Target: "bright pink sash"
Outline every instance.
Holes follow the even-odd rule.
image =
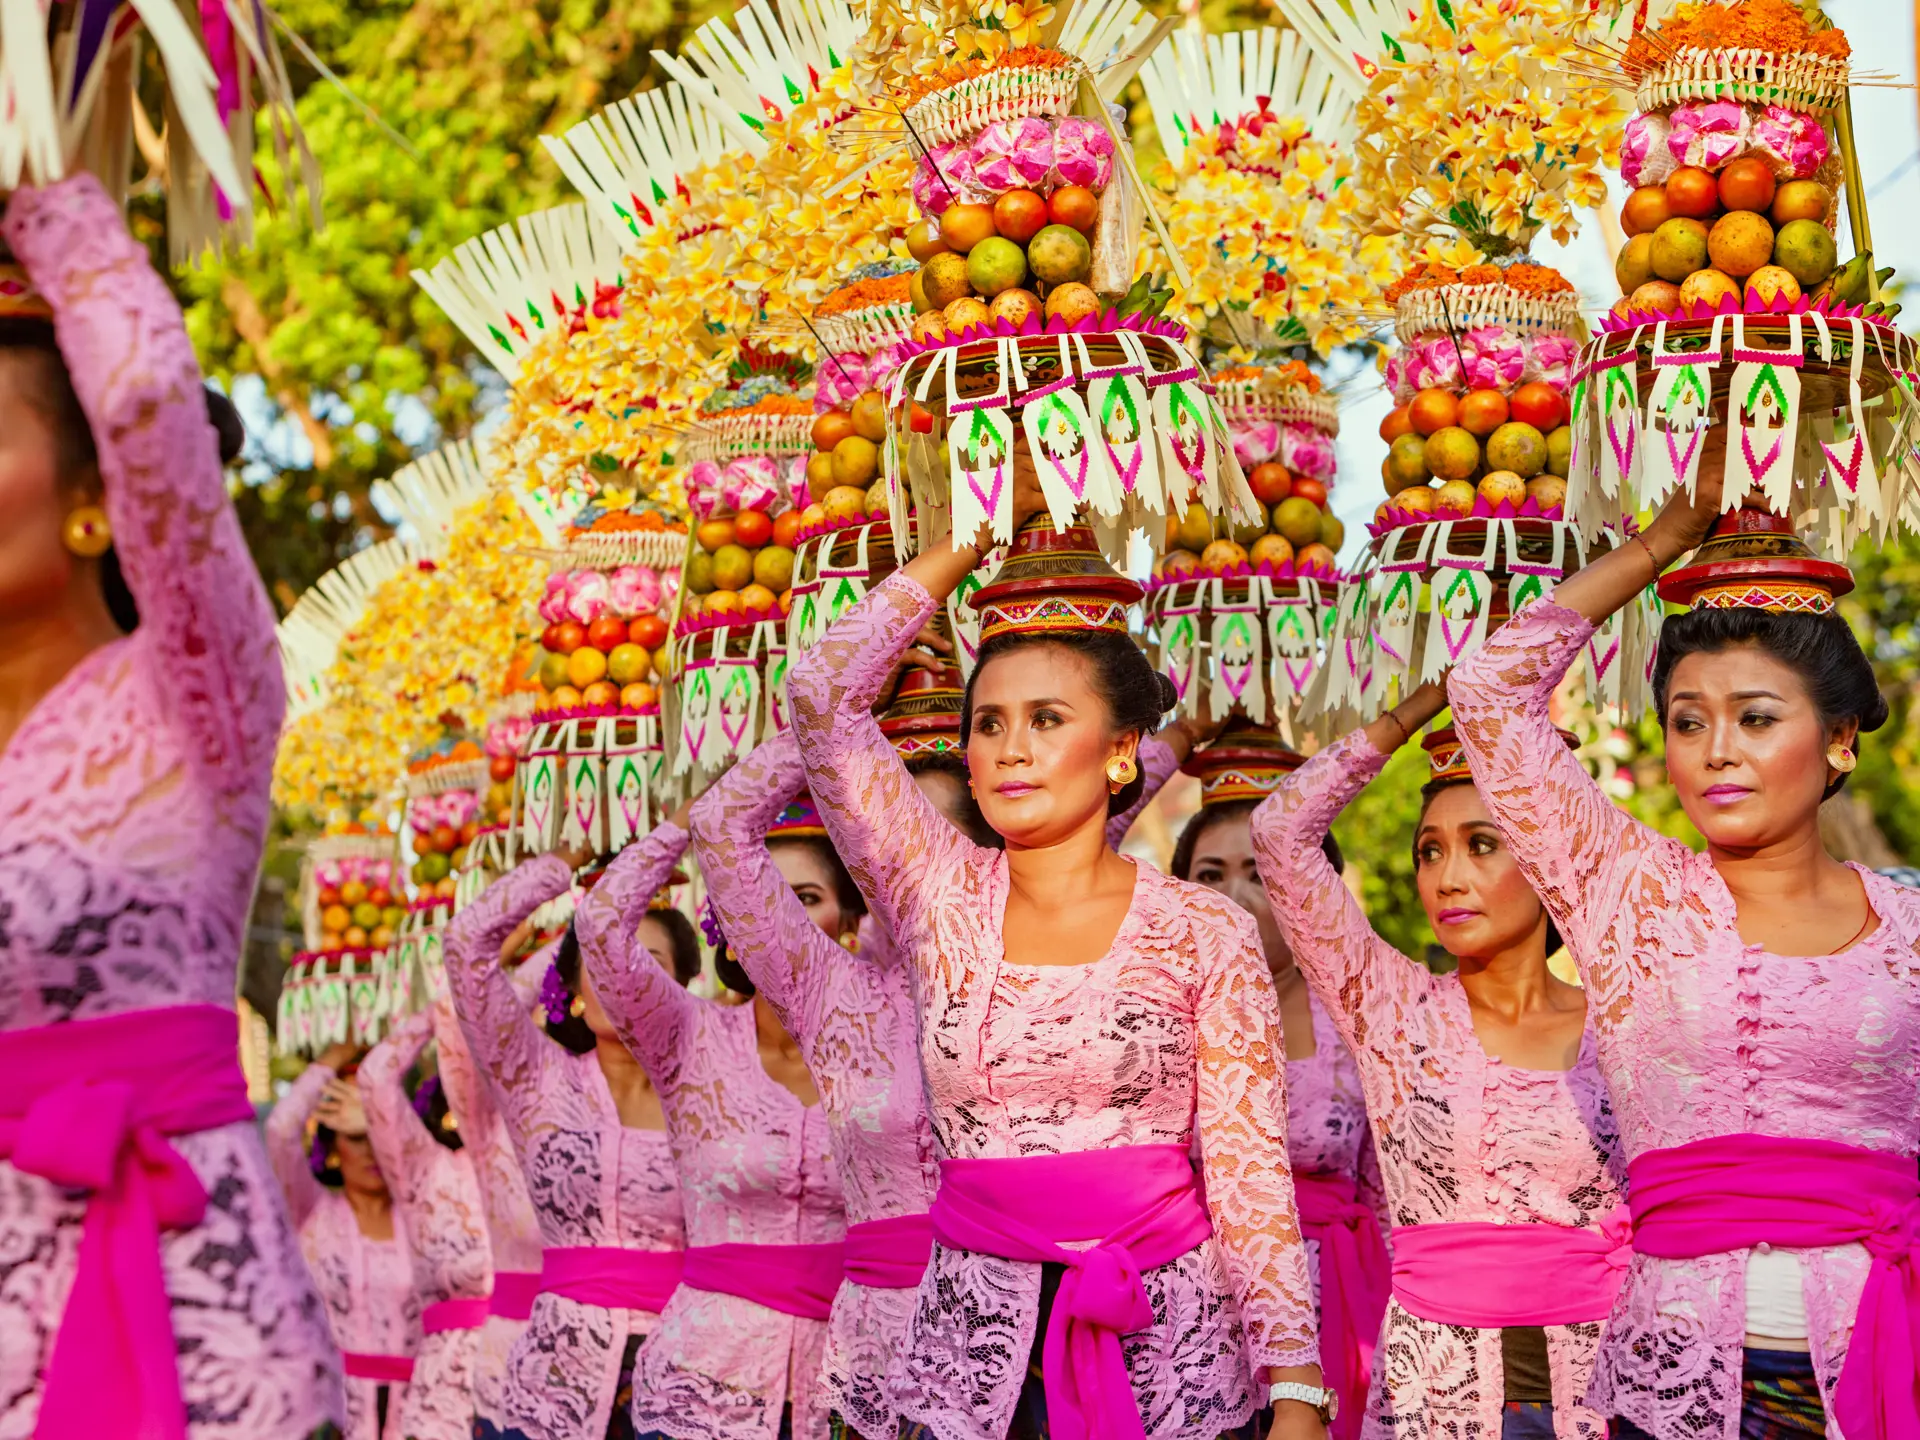
[[[238,1021],[232,1010],[191,1004],[0,1033],[0,1158],[65,1190],[89,1192],[74,1277],[42,1384],[37,1440],[88,1440],[102,1436],[141,1436],[145,1440],[184,1440],[186,1425],[170,1306],[160,1259],[159,1233],[192,1227],[203,1220],[207,1199],[202,1183],[168,1138],[254,1119],[238,1060]]]
[[[510,1320],[521,1321],[529,1319],[535,1298],[542,1288],[542,1274],[538,1272],[496,1272],[488,1312],[494,1316]]]
[[[452,1331],[477,1330],[484,1324],[490,1312],[490,1303],[487,1297],[443,1300],[429,1305],[421,1313],[422,1335],[431,1335]]]
[[[1816,1249],[1860,1242],[1872,1260],[1833,1397],[1833,1415],[1850,1440],[1907,1440],[1920,1433],[1920,1257],[1920,1184],[1914,1156],[1871,1151],[1837,1142],[1738,1133],[1648,1152],[1631,1161],[1627,1170],[1636,1250],[1660,1258],[1688,1259],[1760,1245]]]
[[[558,1247],[545,1250],[539,1291],[600,1308],[659,1312],[682,1279],[684,1251],[646,1251],[612,1247]]]
[[[728,1243],[687,1249],[684,1282],[688,1287],[746,1299],[791,1316],[824,1321],[830,1316],[833,1299],[843,1278],[845,1246],[840,1242],[803,1245]]]
[[[1394,1298],[1412,1315],[1435,1323],[1490,1328],[1555,1325],[1603,1321],[1609,1317],[1632,1255],[1624,1207],[1609,1215],[1599,1230],[1550,1224],[1465,1222],[1396,1226],[1393,1233],[1392,1268]]]
[[[1190,1252],[1211,1234],[1211,1224],[1187,1146],[1156,1145],[1003,1159],[950,1159],[941,1161],[941,1184],[931,1211],[933,1233],[943,1246],[1019,1261],[1066,1265],[1043,1341],[1043,1379],[1054,1440],[1143,1440],[1143,1426],[1125,1366],[1120,1336],[1152,1327],[1155,1318],[1140,1275]],[[1061,1242],[1099,1241],[1085,1251],[1064,1249]]]
[[[416,1363],[411,1357],[349,1352],[343,1352],[343,1373],[349,1379],[361,1379],[390,1384],[411,1382]]]
[[[910,1289],[918,1287],[930,1257],[933,1235],[931,1216],[923,1213],[863,1222],[848,1227],[845,1251],[845,1279],[869,1288]]]
[[[1326,1384],[1340,1394],[1338,1413],[1331,1432],[1335,1440],[1355,1440],[1360,1431],[1375,1352],[1391,1288],[1390,1260],[1374,1210],[1356,1200],[1356,1184],[1352,1176],[1295,1172],[1293,1179],[1303,1235],[1320,1243],[1321,1357]]]

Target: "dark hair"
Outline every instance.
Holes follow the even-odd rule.
[[[693,925],[679,909],[668,908],[648,911],[643,918],[657,921],[667,932],[671,948],[673,973],[677,982],[684,987],[700,974],[701,964],[699,944]]]
[[[971,778],[964,756],[957,752],[945,751],[918,755],[907,760],[904,765],[911,777],[934,773],[952,777],[960,787],[961,829],[975,843],[985,848],[1004,848],[1005,840],[986,821],[971,787]]]
[[[417,1073],[410,1091],[411,1107],[436,1141],[448,1150],[457,1151],[463,1148],[464,1142],[452,1115],[449,1098],[439,1075],[435,1072]]]
[[[334,1149],[337,1139],[336,1132],[324,1123],[316,1126],[308,1158],[309,1169],[319,1183],[335,1189],[344,1188],[344,1174]]]
[[[1200,839],[1207,830],[1225,823],[1250,819],[1259,802],[1249,798],[1225,802],[1215,806],[1202,808],[1189,818],[1176,841],[1169,872],[1181,880],[1190,880],[1194,854]],[[1344,874],[1344,855],[1330,831],[1323,839],[1321,848],[1336,874]]]
[[[583,1018],[569,1014],[556,1023],[549,1015],[544,1024],[547,1036],[576,1056],[590,1054],[596,1049],[597,1039]],[[569,998],[578,995],[581,975],[581,954],[574,926],[571,920],[555,948],[552,965]]]
[[[757,988],[744,968],[733,955],[723,936],[715,951],[715,967],[716,977],[725,988],[744,997],[751,998],[756,994]]]
[[[1427,811],[1434,799],[1443,791],[1460,786],[1470,786],[1474,783],[1468,778],[1454,779],[1431,779],[1423,785],[1420,791],[1420,812],[1416,821],[1413,859],[1416,875],[1420,865],[1418,854],[1418,831],[1424,823]],[[1545,940],[1545,955],[1551,956],[1562,948],[1564,943],[1556,922],[1542,899],[1542,905],[1547,917],[1547,928]]]
[[[1116,732],[1137,731],[1142,738],[1157,731],[1164,717],[1179,701],[1171,678],[1155,669],[1145,654],[1129,636],[1113,631],[1072,630],[1042,634],[1004,634],[988,640],[981,648],[973,673],[968,677],[961,718],[961,743],[970,740],[973,693],[976,681],[992,660],[1037,646],[1051,646],[1071,652],[1086,661],[1093,687],[1106,705]],[[1108,795],[1108,816],[1123,814],[1138,801],[1146,780],[1140,771],[1117,793]]]
[[[56,439],[56,460],[63,483],[92,489],[98,482],[98,451],[89,420],[79,400],[50,322],[26,317],[0,318],[0,351],[15,351],[32,357],[37,375],[37,405]],[[112,545],[98,560],[103,597],[111,617],[120,629],[131,634],[139,625],[138,607]],[[217,432],[221,465],[230,465],[244,449],[245,429],[237,410],[225,395],[209,387],[203,388],[209,421]]]
[[[1666,619],[1661,628],[1653,679],[1658,717],[1664,730],[1668,717],[1668,693],[1674,668],[1688,655],[1716,653],[1737,646],[1754,645],[1796,672],[1806,687],[1824,726],[1855,720],[1861,733],[1876,731],[1886,723],[1890,709],[1854,632],[1839,614],[1777,613],[1742,607],[1697,609]],[[1843,774],[1828,784],[1828,797],[1840,790],[1846,778]]]

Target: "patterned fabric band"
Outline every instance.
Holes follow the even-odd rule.
[[[949,732],[890,737],[893,747],[902,758],[910,759],[925,755],[958,754],[961,750],[957,735]]]
[[[416,1364],[412,1357],[348,1352],[342,1352],[343,1372],[348,1379],[360,1379],[389,1384],[411,1382]]]
[[[541,1288],[542,1277],[539,1272],[495,1272],[493,1291],[489,1300],[489,1314],[505,1319],[523,1321],[530,1318],[534,1300]]]
[[[4,257],[4,251],[0,251],[0,318],[52,320],[52,308],[33,285],[23,268]]]
[[[795,838],[823,837],[828,833],[809,794],[802,793],[785,807],[769,828],[767,835],[768,840]]]
[[[1751,608],[1775,613],[1828,614],[1834,611],[1835,601],[1831,590],[1809,580],[1743,578],[1734,583],[1704,587],[1693,600],[1693,608]]]
[[[1456,741],[1429,751],[1430,781],[1437,782],[1465,781],[1471,778],[1463,747]]]
[[[932,1219],[927,1212],[851,1224],[848,1228],[845,1245],[845,1279],[870,1288],[912,1289],[918,1287],[930,1257],[933,1240]]]
[[[1264,769],[1248,765],[1222,772],[1204,782],[1201,803],[1203,808],[1243,800],[1262,800],[1276,791],[1292,769]]]
[[[544,1251],[540,1291],[582,1304],[607,1309],[622,1309],[658,1313],[681,1281],[685,1258],[682,1251],[652,1251],[610,1247],[551,1247]]]
[[[1062,595],[1031,597],[1009,596],[983,608],[981,643],[1001,634],[1016,633],[1043,633],[1079,630],[1109,630],[1124,634],[1128,632],[1127,607],[1116,600],[1092,597],[1080,598]]]

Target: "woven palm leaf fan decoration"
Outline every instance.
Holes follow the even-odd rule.
[[[678,56],[662,51],[652,52],[661,65],[707,106],[735,143],[758,159],[767,152],[764,129],[817,92],[824,78],[850,60],[860,28],[845,0],[791,0],[777,17],[765,0],[752,0],[729,18],[714,18],[700,28]]]
[[[639,93],[606,108],[558,136],[542,136],[542,143],[566,177],[585,198],[595,218],[612,227],[620,238],[636,236],[654,225],[677,196],[685,197],[685,177],[720,160],[732,142],[708,107],[695,101],[678,82]]]
[[[169,246],[175,262],[251,237],[255,112],[262,104],[271,115],[275,147],[291,205],[296,173],[318,223],[319,172],[293,114],[291,88],[266,9],[260,0],[204,0],[195,8],[170,0],[75,0],[48,8],[29,0],[5,0],[0,5],[0,195],[23,184],[47,185],[81,169],[92,170],[115,197],[126,196],[136,147],[167,186]],[[142,39],[156,49],[167,87],[158,138],[137,97]]]
[[[307,588],[277,629],[288,695],[287,723],[325,706],[328,696],[327,674],[337,658],[341,640],[360,622],[379,587],[391,576],[429,556],[428,548],[415,542],[389,538],[351,556]]]
[[[375,498],[393,509],[417,534],[421,542],[435,553],[443,551],[457,512],[479,498],[492,484],[493,476],[471,439],[449,443],[398,470],[389,480],[376,482],[371,488]]]
[[[1206,33],[1182,28],[1146,60],[1140,75],[1169,162],[1177,174],[1186,168],[1188,150],[1196,134],[1260,114],[1295,118],[1314,139],[1333,144],[1350,144],[1354,137],[1353,110],[1359,88],[1349,71],[1321,52],[1301,32],[1264,26],[1245,31]]]
[[[620,285],[621,243],[610,226],[591,220],[586,204],[576,203],[536,212],[466,242],[429,270],[415,270],[412,276],[510,385],[518,380],[522,361],[547,334],[569,326],[595,304],[607,304]]]

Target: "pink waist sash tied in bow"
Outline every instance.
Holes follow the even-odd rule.
[[[490,1300],[486,1297],[441,1300],[425,1307],[421,1314],[422,1335],[431,1335],[452,1331],[477,1330],[483,1326],[490,1312]]]
[[[691,1288],[735,1296],[799,1318],[825,1321],[830,1316],[832,1304],[844,1273],[845,1245],[841,1242],[811,1244],[765,1244],[731,1243],[688,1248],[684,1283]]]
[[[1144,1429],[1126,1370],[1120,1337],[1151,1327],[1155,1320],[1140,1273],[1170,1263],[1202,1243],[1213,1231],[1187,1146],[1152,1145],[1001,1159],[942,1159],[941,1185],[931,1210],[933,1233],[943,1246],[1019,1261],[1067,1266],[1049,1318],[1042,1351],[1044,1386],[1054,1440],[1142,1440]],[[1098,1241],[1088,1249],[1064,1249],[1066,1242]]]
[[[1392,1259],[1393,1295],[1410,1314],[1435,1323],[1491,1328],[1555,1325],[1604,1321],[1610,1314],[1631,1257],[1625,1208],[1614,1211],[1599,1229],[1536,1223],[1453,1222],[1394,1227]]]
[[[644,1251],[619,1247],[552,1247],[543,1252],[540,1293],[550,1293],[579,1303],[603,1308],[659,1312],[682,1279],[684,1251]]]
[[[529,1319],[535,1298],[541,1290],[543,1277],[540,1272],[521,1272],[501,1271],[495,1273],[493,1290],[489,1300],[489,1314],[509,1320],[522,1321]]]
[[[1872,1260],[1833,1397],[1833,1414],[1850,1440],[1890,1440],[1920,1435],[1920,1233],[1920,1182],[1914,1157],[1875,1151],[1831,1141],[1736,1133],[1649,1152],[1630,1162],[1628,1172],[1636,1251],[1663,1259],[1688,1259],[1761,1245],[1817,1249],[1859,1242]]]
[[[184,1440],[186,1426],[171,1313],[159,1251],[160,1232],[193,1227],[203,1219],[208,1198],[202,1183],[168,1138],[254,1119],[238,1060],[238,1021],[233,1011],[210,1005],[185,1005],[0,1033],[0,1154],[18,1170],[88,1196],[74,1277],[42,1384],[37,1440],[81,1440],[104,1435],[139,1435],[154,1440]]]
[[[363,1379],[385,1384],[401,1384],[411,1382],[415,1368],[415,1361],[412,1357],[368,1353],[342,1352],[343,1374],[350,1379]]]
[[[1302,1232],[1320,1245],[1321,1354],[1325,1383],[1340,1395],[1338,1413],[1332,1428],[1333,1440],[1355,1440],[1360,1431],[1375,1353],[1391,1287],[1390,1261],[1375,1211],[1357,1201],[1355,1179],[1350,1176],[1295,1172],[1294,1185]]]
[[[931,1216],[923,1213],[857,1223],[848,1227],[845,1248],[845,1279],[869,1288],[917,1289],[930,1257],[933,1235]]]

